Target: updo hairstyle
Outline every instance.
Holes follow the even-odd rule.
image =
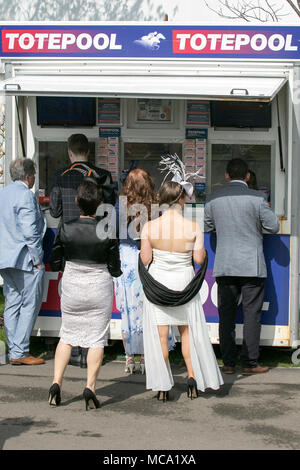
[[[158,201],[160,205],[166,204],[170,206],[179,202],[179,200],[186,196],[186,193],[183,187],[183,186],[176,182],[172,181],[166,181],[161,187],[158,193]]]
[[[77,195],[76,202],[79,208],[81,215],[86,216],[93,216],[96,212],[98,207],[103,201],[103,194],[102,190],[95,181],[91,178],[86,178],[79,186],[77,190]]]

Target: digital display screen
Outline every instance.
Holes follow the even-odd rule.
[[[211,101],[211,127],[232,127],[243,128],[247,127],[264,128],[271,128],[271,103],[267,103],[246,101]]]
[[[64,127],[91,127],[96,125],[96,98],[78,97],[36,97],[37,109],[37,125],[45,127],[49,126]]]

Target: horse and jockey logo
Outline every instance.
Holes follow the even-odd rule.
[[[143,36],[139,39],[134,41],[134,43],[142,46],[145,48],[152,50],[157,50],[160,48],[160,44],[161,40],[165,40],[167,38],[161,33],[157,33],[159,32],[155,31],[153,32],[152,32],[147,35]]]

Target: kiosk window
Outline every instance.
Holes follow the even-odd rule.
[[[52,182],[52,177],[55,171],[61,168],[68,166],[70,162],[67,150],[67,142],[49,141],[41,141],[38,146],[39,152],[39,188],[45,191],[45,196],[49,196]],[[90,149],[89,160],[92,164],[95,162],[95,143],[90,141],[89,145]]]
[[[270,198],[271,184],[271,146],[269,145],[219,144],[212,144],[211,177],[211,190],[213,191],[225,184],[225,172],[227,164],[232,158],[241,158],[247,161],[250,169],[254,172],[256,176],[258,189],[266,193]]]
[[[132,166],[142,168],[149,172],[155,182],[155,189],[158,190],[166,174],[162,174],[159,169],[158,166],[161,156],[169,154],[173,155],[176,153],[182,159],[182,143],[124,143],[124,169],[128,169]]]

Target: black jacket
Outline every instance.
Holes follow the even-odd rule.
[[[107,264],[108,270],[113,277],[119,277],[122,273],[120,267],[121,265],[119,253],[119,244],[118,240],[109,238],[103,239],[98,238],[96,231],[98,220],[93,218],[80,218],[63,223],[58,230],[50,258],[50,263],[52,271],[63,271],[65,261],[82,262],[93,264]]]
[[[77,169],[69,170],[72,166],[71,164],[67,167],[59,170],[54,174],[50,193],[50,215],[55,218],[62,217],[62,221],[65,222],[79,217],[80,213],[75,201],[78,186],[82,183],[85,175],[77,170],[81,168],[81,164],[84,164],[97,173],[98,177],[99,186],[105,185],[105,191],[103,187],[104,203],[115,205],[116,201],[116,195],[114,189],[111,173],[105,170],[99,168],[89,162],[76,162]]]

